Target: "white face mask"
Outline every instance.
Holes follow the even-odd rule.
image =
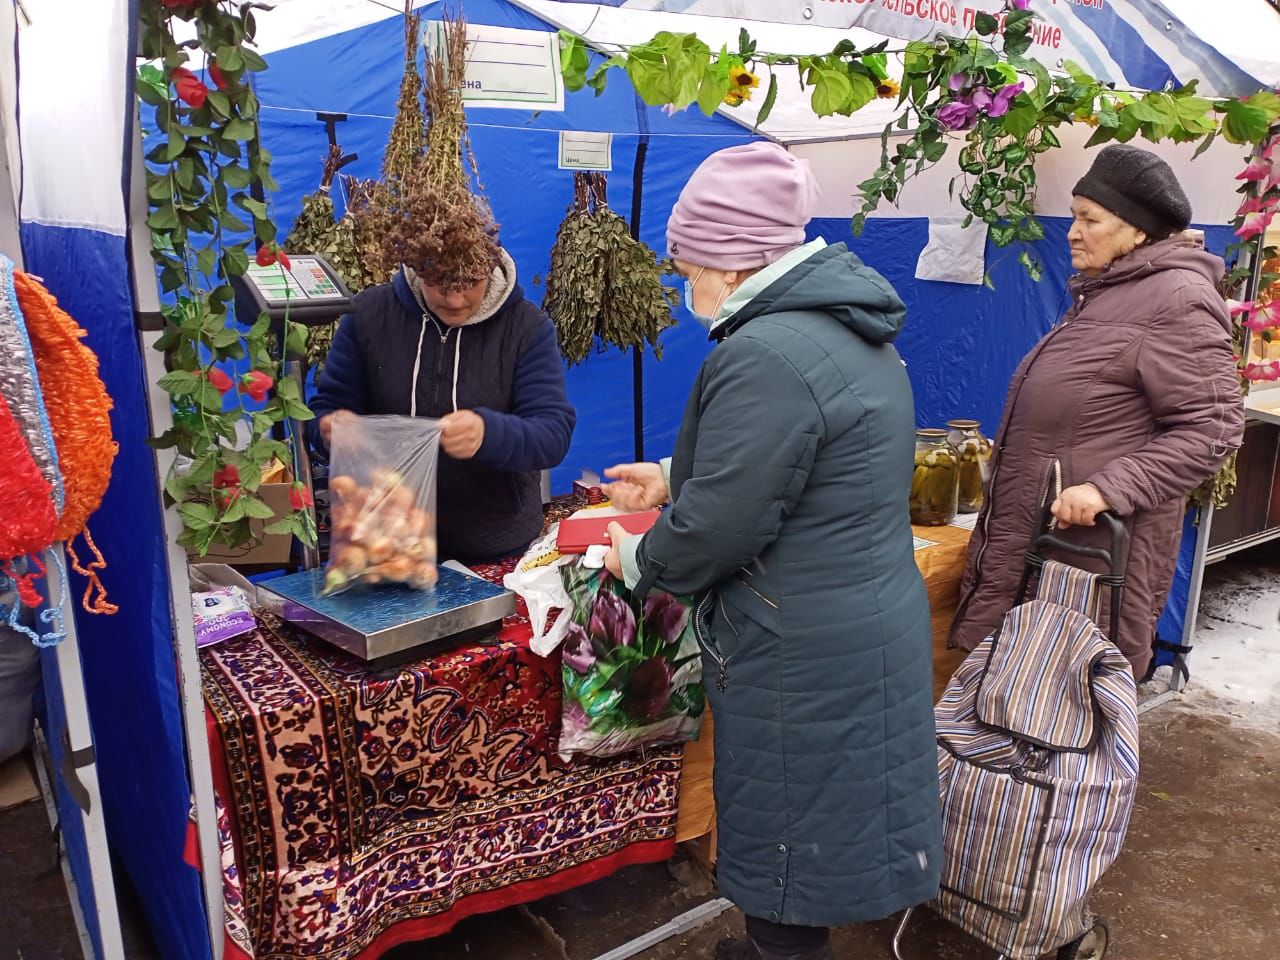
[[[719,310],[728,292],[727,283],[718,298],[713,313],[709,316],[701,314],[695,309],[693,296],[696,284],[707,268],[700,268],[697,274],[691,279],[686,278],[684,286],[684,293],[685,307],[698,323],[709,331],[714,324]]]

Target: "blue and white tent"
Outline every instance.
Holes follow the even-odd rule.
[[[201,960],[221,954],[221,893],[208,758],[183,555],[174,545],[175,519],[161,508],[157,460],[143,440],[163,427],[169,412],[154,387],[158,358],[138,332],[137,317],[155,309],[132,92],[137,0],[17,0],[0,3],[0,42],[16,54],[0,60],[1,193],[0,250],[26,262],[88,331],[114,402],[113,425],[122,448],[105,505],[93,521],[94,534],[112,564],[106,581],[122,612],[112,618],[76,617],[99,785],[90,790],[90,815],[76,813],[64,782],[60,793],[79,896],[97,957],[122,956],[109,896],[94,895],[110,888],[110,868],[74,827],[86,820],[89,839],[104,826],[120,873],[135,887],[163,957]],[[994,427],[1012,368],[1059,314],[1069,268],[1064,243],[1070,187],[1088,163],[1077,139],[1042,161],[1039,208],[1047,215],[1046,279],[1038,285],[982,242],[957,241],[949,227],[960,211],[948,199],[945,167],[912,184],[898,209],[880,211],[860,239],[849,234],[856,184],[878,162],[882,107],[827,121],[813,117],[796,85],[786,84],[775,113],[758,133],[750,109],[704,117],[694,111],[674,116],[642,106],[619,74],[603,98],[571,94],[563,111],[470,110],[473,142],[487,191],[531,298],[571,192],[568,176],[555,164],[559,130],[614,133],[610,201],[626,217],[638,191],[641,236],[660,251],[668,212],[690,172],[712,151],[762,134],[809,158],[823,186],[822,210],[812,232],[850,244],[899,288],[912,311],[902,346],[912,376],[922,425],[966,414]],[[361,158],[348,172],[367,176],[378,169],[400,82],[402,29],[396,5],[369,0],[278,0],[260,16],[260,45],[272,68],[260,78],[263,132],[281,187],[273,202],[276,220],[286,226],[317,182],[327,136],[316,112],[347,114],[336,130],[341,145]],[[1198,77],[1208,93],[1237,93],[1280,83],[1280,17],[1265,0],[1134,0],[1036,0],[1062,35],[1055,50],[1125,85],[1157,87]],[[926,35],[953,12],[963,24],[965,7],[932,0],[624,0],[600,4],[561,0],[461,0],[470,22],[537,30],[572,29],[602,48],[645,40],[662,28],[695,32],[714,44],[736,44],[740,18],[750,18],[762,50],[828,52],[838,39]],[[572,452],[552,483],[558,492],[583,468],[598,469],[635,453],[632,359],[614,351],[594,357],[568,375],[581,420]],[[643,445],[651,457],[669,451],[692,375],[708,347],[700,328],[684,317],[664,338],[664,359],[643,358]],[[1165,151],[1188,186],[1211,248],[1225,247],[1241,150],[1217,145],[1191,167],[1188,149]],[[193,796],[200,829],[203,876],[184,862],[184,839]],[[997,289],[921,276],[970,280],[986,267]],[[430,19],[441,5],[426,2],[421,10]],[[920,258],[932,236],[938,255]]]

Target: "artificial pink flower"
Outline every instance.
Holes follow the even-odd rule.
[[[1280,361],[1270,361],[1266,363],[1250,363],[1246,365],[1244,372],[1247,379],[1254,382],[1263,381],[1280,381]]]
[[[973,104],[959,99],[943,106],[937,113],[936,117],[940,125],[946,130],[962,130],[970,127],[977,115],[977,111]]]
[[[1235,179],[1244,181],[1255,182],[1265,180],[1273,175],[1273,163],[1264,156],[1259,156],[1252,159],[1248,165]]]
[[[1274,206],[1274,201],[1266,202],[1258,197],[1246,199],[1237,212],[1237,216],[1242,218],[1242,224],[1234,234],[1244,241],[1265,233],[1275,215]]]
[[[1242,325],[1253,331],[1261,331],[1275,328],[1280,325],[1280,304],[1272,302],[1261,306],[1257,306],[1249,312],[1247,317],[1241,321]]]
[[[969,80],[966,74],[962,72],[958,72],[951,75],[948,82],[949,89],[954,92],[958,92],[968,86]]]

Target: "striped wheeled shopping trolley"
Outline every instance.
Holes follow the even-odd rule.
[[[1111,549],[1074,546],[1049,533],[1035,541],[1015,606],[996,633],[966,658],[935,709],[945,843],[941,893],[930,908],[1009,960],[1031,960],[1057,951],[1058,960],[1102,960],[1110,940],[1106,922],[1089,911],[1088,894],[1121,852],[1134,801],[1139,764],[1136,688],[1129,662],[1097,626],[1104,593],[1110,592],[1110,624],[1118,624],[1128,539],[1123,524],[1109,512],[1097,518],[1111,530]],[[1044,557],[1048,553],[1099,558],[1110,568],[1110,575],[1096,575]],[[894,950],[899,960],[909,912],[895,935]],[[1039,581],[1035,599],[1022,603],[1033,576]]]

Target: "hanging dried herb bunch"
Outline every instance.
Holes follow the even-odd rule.
[[[433,35],[435,43],[428,58],[424,91],[426,106],[426,133],[427,177],[430,182],[442,188],[455,186],[470,191],[475,179],[475,189],[480,190],[479,174],[469,138],[462,93],[467,55],[467,34],[465,17],[446,11]]]
[[[453,290],[470,287],[488,277],[498,262],[497,227],[485,202],[458,185],[442,185],[432,182],[426,157],[421,157],[407,175],[393,182],[378,203],[367,203],[355,212],[361,232],[371,238],[373,258],[385,269],[392,271],[401,263],[409,267],[427,284]]]
[[[413,13],[411,0],[405,0],[404,21],[404,70],[395,118],[385,154],[382,169],[383,179],[389,181],[407,174],[414,160],[423,153],[426,143],[426,122],[421,99],[424,83],[418,67],[418,56],[421,16]]]
[[[607,206],[607,180],[603,173],[574,173],[574,199],[560,227],[551,254],[551,260],[542,307],[555,324],[562,354],[570,364],[579,364],[591,353],[597,337],[605,344],[624,349],[648,343],[660,358],[659,334],[673,324],[671,310],[678,301],[678,292],[662,284],[663,275],[671,272],[671,264],[660,260],[648,246],[633,237],[625,221]]]
[[[391,145],[401,152],[391,173],[379,184],[364,184],[353,194],[352,203],[362,253],[380,273],[389,276],[402,264],[409,266],[428,284],[453,289],[469,287],[487,278],[498,261],[497,228],[486,201],[472,192],[472,177],[477,172],[468,137],[462,93],[466,55],[466,21],[446,15],[439,26],[427,64],[424,92],[426,123],[426,151],[413,154],[405,149],[406,140]],[[407,111],[403,108],[396,121],[398,126],[408,130]]]

